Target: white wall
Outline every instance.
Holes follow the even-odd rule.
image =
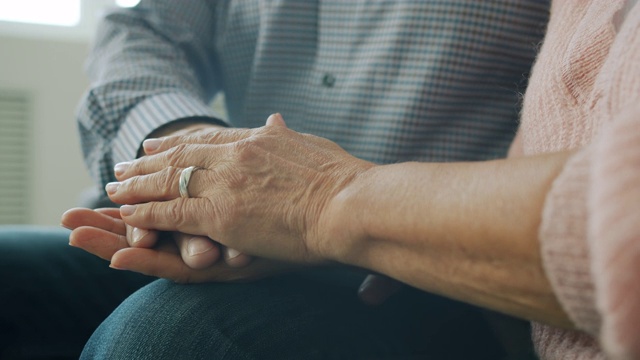
[[[28,180],[31,186],[31,210],[30,223],[45,225],[59,225],[60,215],[67,209],[78,205],[80,192],[89,187],[91,182],[83,163],[74,113],[79,100],[88,84],[83,72],[83,65],[88,49],[88,41],[40,40],[20,37],[0,36],[0,90],[20,90],[30,95],[34,105],[32,114],[33,122],[32,178]]]

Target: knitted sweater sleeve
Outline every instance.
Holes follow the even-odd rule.
[[[627,9],[612,9],[614,20],[602,19],[602,9],[611,6],[609,2],[583,2],[576,0],[554,2],[565,18],[575,13],[574,9],[583,9],[583,13],[577,13],[575,18],[583,18],[579,29],[592,28],[599,20],[604,33],[615,37],[604,37],[598,42],[589,36],[582,47],[576,47],[575,40],[585,38],[578,30],[564,42],[552,42],[560,46],[562,57],[552,57],[551,69],[562,75],[556,81],[583,81],[581,97],[562,96],[562,92],[555,92],[557,99],[539,96],[554,103],[544,109],[557,116],[548,121],[548,129],[559,128],[566,130],[557,136],[552,132],[545,133],[551,143],[570,139],[561,144],[567,148],[575,148],[583,144],[570,159],[553,183],[545,201],[539,229],[539,239],[543,265],[556,296],[579,331],[571,331],[534,324],[534,340],[541,359],[640,359],[640,205],[640,45],[640,5]],[[548,90],[549,80],[537,85]],[[562,35],[550,39],[563,40]],[[562,23],[566,32],[570,26]],[[550,111],[559,107],[564,111]],[[534,118],[544,122],[545,117]]]
[[[592,256],[592,270],[596,294],[596,307],[602,315],[602,326],[600,332],[600,340],[606,351],[615,358],[632,359],[640,359],[640,149],[640,106],[636,103],[624,110],[615,122],[607,126],[594,144],[593,163],[591,167],[588,208],[591,215],[588,224],[588,242]]]
[[[556,346],[549,344],[549,348],[582,348],[586,351],[594,350],[595,339],[599,339],[601,346],[611,358],[633,359],[640,358],[640,287],[637,282],[640,277],[640,105],[634,104],[625,108],[606,124],[592,143],[573,156],[555,181],[546,199],[540,230],[541,249],[545,268],[555,292],[570,317],[579,329],[590,336],[577,334],[553,337],[549,332],[562,331],[536,326],[537,344],[544,344],[544,337],[572,343],[571,346]],[[552,354],[541,355],[546,358],[555,358]],[[589,358],[599,358],[595,351]]]

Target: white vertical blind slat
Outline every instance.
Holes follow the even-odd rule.
[[[19,92],[0,91],[0,224],[17,224],[28,223],[29,212],[28,185],[30,168],[29,164],[30,138],[30,102],[28,96]]]

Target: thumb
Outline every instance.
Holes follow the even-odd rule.
[[[284,120],[281,115],[282,114],[276,113],[269,116],[266,122],[266,126],[282,126],[286,127],[286,124]]]
[[[202,269],[207,268],[215,264],[220,258],[220,252],[219,245],[214,241],[207,237],[190,235],[178,232],[172,232],[173,238],[180,252],[180,254],[185,264],[192,269]]]

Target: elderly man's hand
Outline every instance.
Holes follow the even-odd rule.
[[[184,263],[179,247],[173,238],[161,237],[154,239],[154,248],[136,247],[131,247],[129,243],[126,224],[120,219],[119,209],[109,208],[92,210],[81,208],[67,210],[62,217],[62,225],[73,230],[70,236],[70,244],[83,249],[102,258],[110,261],[113,268],[133,271],[148,275],[169,279],[181,283],[204,282],[213,282],[248,281],[266,277],[293,270],[295,266],[289,264],[261,259],[255,259],[249,264],[241,268],[229,266],[226,262],[216,262],[220,255],[216,245],[209,251],[215,253],[209,258],[213,261],[202,268],[195,269]],[[144,238],[139,241],[150,241]],[[154,233],[154,237],[160,233]],[[212,244],[211,240],[205,239]]]

